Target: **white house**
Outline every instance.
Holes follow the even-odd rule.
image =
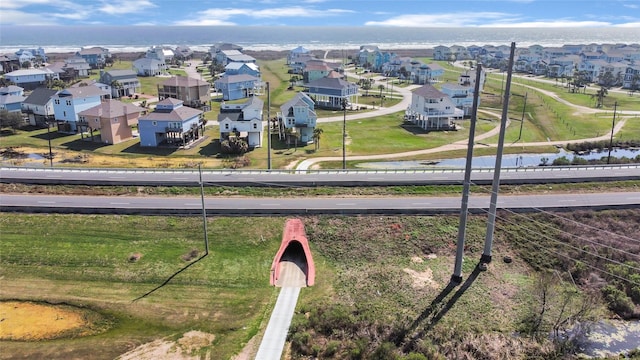
[[[431,85],[427,84],[417,89],[413,90],[412,101],[406,112],[405,119],[425,130],[456,130],[453,119],[462,119],[465,113],[456,107],[453,101],[448,96]]]
[[[22,102],[22,112],[28,115],[30,125],[37,125],[42,124],[54,118],[53,97],[58,91],[42,87],[39,87],[32,91],[30,95]]]
[[[263,127],[262,123],[263,107],[263,101],[256,97],[252,96],[247,102],[239,104],[228,104],[222,103],[220,109],[220,113],[218,117],[221,141],[227,139],[233,134],[246,139],[247,143],[250,147],[261,147],[262,143],[262,137]]]
[[[153,58],[142,58],[134,61],[133,66],[138,76],[155,76],[160,75],[166,72],[167,66],[163,61]]]
[[[285,129],[291,129],[294,134],[299,135],[299,140],[303,143],[310,143],[314,141],[313,136],[317,120],[317,115],[314,109],[315,103],[305,92],[299,92],[295,97],[281,106],[280,111],[277,115],[279,121],[280,133],[282,134]]]

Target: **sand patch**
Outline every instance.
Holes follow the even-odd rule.
[[[161,359],[184,360],[197,360],[201,358],[201,349],[211,346],[215,339],[215,335],[199,331],[189,331],[176,341],[166,339],[159,339],[149,343],[144,344],[118,357],[117,360],[152,360]]]
[[[15,340],[26,341],[43,340],[63,337],[67,335],[79,336],[88,335],[91,330],[87,328],[89,324],[86,314],[89,311],[69,306],[45,304],[17,301],[8,301],[6,302],[0,302],[0,339],[5,340]]]
[[[418,289],[427,287],[434,288],[434,289],[438,288],[438,284],[433,280],[433,271],[429,268],[422,272],[420,272],[407,268],[403,269],[403,271],[411,276],[412,280],[412,284],[414,288]]]

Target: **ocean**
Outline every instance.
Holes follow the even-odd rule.
[[[514,41],[519,48],[536,44],[548,47],[567,44],[614,43],[632,44],[640,42],[640,28],[485,28],[407,28],[385,27],[266,27],[260,26],[232,27],[124,26],[34,26],[29,27],[1,26],[0,31],[0,54],[14,52],[21,48],[43,47],[47,53],[74,52],[83,47],[104,46],[114,53],[123,52],[143,52],[153,45],[164,45],[169,46],[186,45],[196,51],[208,51],[210,45],[220,42],[228,42],[240,45],[249,50],[289,50],[301,45],[311,50],[338,50],[356,49],[363,45],[378,45],[382,50],[432,48],[439,45],[449,46],[454,45],[508,45]]]

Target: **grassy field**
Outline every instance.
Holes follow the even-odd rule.
[[[142,344],[157,339],[177,339],[187,331],[197,330],[214,336],[214,341],[198,350],[202,358],[228,359],[264,329],[278,291],[268,285],[270,262],[278,249],[284,218],[212,218],[207,222],[211,253],[171,280],[169,284],[141,299],[133,301],[153,289],[174,273],[194,261],[193,256],[202,255],[204,250],[201,218],[122,216],[2,214],[0,221],[2,254],[0,273],[1,299],[45,301],[85,307],[98,312],[110,321],[110,329],[93,336],[35,342],[0,341],[0,358],[40,358],[57,359],[82,358],[111,359]],[[529,264],[539,268],[548,264],[549,256],[532,256],[529,242],[541,235],[534,228],[544,219],[538,218],[529,224],[531,231],[515,225],[507,214],[501,214],[497,228],[493,262],[487,272],[473,272],[483,247],[484,216],[471,216],[467,232],[466,260],[463,264],[464,285],[454,288],[445,286],[451,276],[458,216],[416,217],[303,217],[318,273],[315,287],[303,289],[296,312],[291,340],[298,352],[327,356],[333,346],[336,358],[345,358],[347,350],[360,347],[369,356],[381,346],[391,346],[398,335],[418,339],[419,348],[438,359],[451,348],[463,355],[471,344],[479,351],[513,351],[512,356],[528,352],[546,358],[553,353],[544,339],[539,342],[527,337],[514,338],[510,335],[521,328],[523,320],[536,309],[536,283],[539,274]],[[629,211],[579,215],[585,219],[614,224],[625,219],[637,218],[638,214]],[[603,307],[593,303],[588,316],[601,316]],[[556,282],[563,289],[574,289],[572,282]],[[552,306],[547,317],[561,316]],[[502,256],[512,256],[513,263],[501,262]],[[548,244],[548,249],[561,250],[554,244]],[[573,311],[574,302],[564,311]]]

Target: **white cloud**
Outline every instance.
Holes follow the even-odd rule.
[[[16,9],[21,8],[32,5],[49,5],[51,1],[47,0],[2,0],[0,3],[0,9]],[[7,15],[3,13],[3,15]]]
[[[143,11],[147,9],[156,7],[155,4],[148,0],[122,0],[118,1],[114,1],[104,2],[102,6],[98,9],[101,11],[108,14],[113,15],[118,15],[123,14],[134,13]]]
[[[2,16],[0,16],[0,25],[23,25],[27,26],[34,25],[57,25],[53,18],[41,16],[34,16],[33,14],[20,11],[4,9],[2,12]]]
[[[625,3],[624,5],[623,3],[623,6],[629,8],[633,9],[637,9],[640,8],[640,5],[636,4],[629,4]]]
[[[513,17],[513,15],[499,12],[462,12],[458,13],[424,14],[401,15],[382,21],[369,21],[364,24],[368,26],[424,27],[450,27],[477,26],[490,21],[502,20],[509,17]]]
[[[631,22],[629,23],[624,23],[618,24],[612,25],[616,27],[633,28],[640,28],[640,22]]]
[[[242,8],[209,9],[199,12],[191,18],[174,22],[174,25],[195,26],[214,26],[237,25],[232,21],[229,20],[236,16],[244,16],[256,19],[270,19],[288,17],[325,17],[345,13],[350,13],[354,12],[350,10],[336,9],[318,10],[297,6],[292,7],[272,8],[252,11]]]
[[[514,28],[569,28],[592,27],[608,27],[613,25],[609,22],[595,21],[583,21],[561,20],[548,20],[550,21],[540,20],[542,21],[520,22],[502,22],[483,24],[482,27],[491,27]]]

